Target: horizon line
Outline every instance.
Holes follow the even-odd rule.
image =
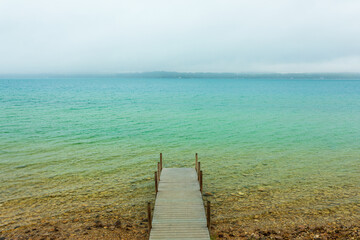
[[[205,72],[197,71],[169,71],[155,70],[154,71],[150,71],[116,72],[106,72],[102,73],[82,72],[78,72],[60,73],[52,72],[30,73],[0,73],[0,76],[9,75],[15,76],[18,75],[122,75],[129,74],[133,75],[140,74],[222,74],[245,75],[254,75],[261,74],[266,75],[277,74],[282,75],[295,74],[293,75],[300,74],[315,74],[313,75],[326,74],[332,75],[339,74],[360,74],[360,72],[323,72],[219,72],[209,72],[203,71]]]

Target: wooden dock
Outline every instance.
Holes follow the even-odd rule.
[[[206,215],[201,191],[202,189],[202,173],[200,170],[200,163],[197,162],[197,154],[196,157],[196,168],[162,168],[162,155],[158,164],[158,172],[155,173],[155,187],[157,192],[153,217],[151,220],[151,211],[150,204],[148,211],[150,234],[150,240],[165,239],[198,239],[209,240],[210,236],[208,228],[210,225],[210,206],[208,202],[207,206],[208,214]]]

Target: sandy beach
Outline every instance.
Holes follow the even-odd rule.
[[[249,197],[239,205],[239,199],[244,199],[243,194],[229,195],[227,199],[212,193],[204,193],[204,199],[213,202],[211,234],[212,239],[327,239],[360,239],[359,203],[343,207],[337,207],[304,213],[304,209],[295,210],[295,206],[279,207],[271,207],[261,204],[261,199],[265,198],[267,193],[262,190],[261,194],[262,198],[254,199]],[[19,226],[14,221],[7,230],[1,230],[0,235],[2,240],[7,239],[147,239],[149,234],[146,213],[145,206],[132,206],[122,210],[114,210],[116,208],[88,206],[86,211],[70,211],[55,217],[45,217],[38,221],[33,220],[31,224]],[[261,207],[267,209],[260,214],[250,214],[261,211]]]
[[[137,215],[140,219],[113,218],[106,214],[100,214],[93,218],[89,216],[70,214],[73,216],[63,216],[62,220],[56,219],[43,220],[39,223],[34,224],[0,232],[0,239],[4,240],[11,239],[112,239],[121,239],[125,240],[129,239],[148,239],[147,218],[141,218],[145,213]],[[245,220],[241,223],[238,219],[214,220],[211,230],[212,239],[313,239],[325,240],[330,239],[360,239],[360,234],[359,221],[324,222],[320,223],[322,219],[320,215],[318,220],[312,224],[299,225],[287,224],[285,219],[278,219],[278,221],[269,224],[269,219],[259,217],[252,220]]]

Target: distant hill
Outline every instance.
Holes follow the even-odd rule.
[[[334,80],[338,79],[341,80],[360,80],[360,73],[219,73],[197,72],[175,72],[157,71],[152,72],[126,73],[102,74],[0,74],[0,78],[69,78],[173,78],[182,79],[180,78],[188,79],[192,78],[211,79],[218,79],[216,78],[225,79],[302,79],[317,80],[321,79]]]

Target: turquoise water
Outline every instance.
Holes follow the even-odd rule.
[[[163,152],[165,167],[194,166],[194,153],[198,151],[204,173],[205,191],[213,193],[212,200],[220,205],[216,211],[226,218],[238,219],[248,215],[269,213],[269,211],[240,208],[250,202],[296,213],[305,211],[329,209],[335,206],[343,212],[345,207],[350,211],[349,216],[359,217],[351,213],[359,208],[360,170],[360,81],[312,80],[164,79],[75,79],[0,79],[0,209],[2,213],[0,226],[5,227],[39,221],[44,218],[60,216],[67,212],[76,212],[80,215],[99,209],[111,209],[130,217],[140,205],[153,198],[153,177],[159,152]]]

